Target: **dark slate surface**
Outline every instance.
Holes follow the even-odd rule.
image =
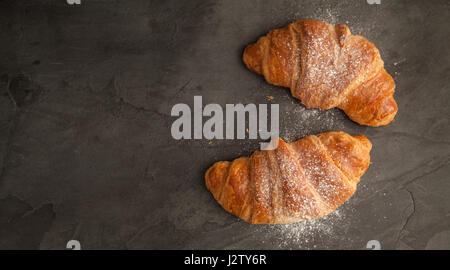
[[[368,5],[366,1],[128,1],[82,0],[81,6],[68,6],[65,1],[11,1],[0,2],[0,57],[0,248],[64,249],[70,239],[80,240],[83,249],[312,249],[329,248],[364,249],[368,240],[378,240],[384,249],[450,248],[450,145],[449,34],[449,1],[381,1],[381,5]],[[355,196],[328,218],[289,226],[254,226],[241,221],[221,209],[204,187],[203,172],[214,162],[249,154],[258,148],[259,140],[213,141],[175,141],[170,134],[170,127],[175,118],[169,116],[172,106],[177,103],[193,104],[193,95],[202,95],[204,103],[273,103],[280,104],[281,137],[289,141],[327,130],[341,130],[352,134],[363,133],[373,142],[372,165],[362,178]],[[272,29],[304,17],[349,25],[353,33],[363,35],[375,43],[380,50],[388,71],[397,83],[395,98],[400,106],[396,121],[387,127],[369,128],[352,123],[340,110],[321,111],[307,110],[284,89],[267,84],[263,78],[247,70],[240,59],[244,46]]]

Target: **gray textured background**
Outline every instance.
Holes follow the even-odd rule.
[[[365,0],[339,1],[129,1],[83,0],[81,6],[69,6],[63,1],[11,1],[0,2],[0,227],[0,249],[64,249],[68,240],[77,238],[84,249],[264,249],[365,248],[367,240],[378,239],[384,249],[450,248],[450,162],[449,17],[449,1],[404,1],[382,0],[381,5],[368,5]],[[349,133],[366,135],[373,142],[372,165],[362,178],[355,196],[329,218],[287,226],[250,225],[223,211],[204,187],[203,172],[214,162],[249,154],[260,146],[257,140],[229,141],[175,141],[170,134],[170,127],[175,118],[169,116],[172,106],[177,103],[193,104],[193,95],[202,95],[204,103],[280,103],[281,137],[289,141],[326,130],[342,130]],[[352,123],[340,110],[321,111],[307,110],[284,89],[268,85],[263,78],[247,70],[241,60],[243,47],[271,29],[305,17],[333,23],[346,23],[354,33],[363,35],[377,45],[388,70],[397,83],[395,98],[400,106],[396,121],[387,127],[369,128]]]

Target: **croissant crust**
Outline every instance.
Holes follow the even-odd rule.
[[[343,132],[329,132],[310,136],[294,142],[286,143],[280,139],[278,146],[275,150],[256,151],[249,157],[241,157],[231,162],[225,161],[217,162],[206,171],[205,176],[206,186],[220,205],[227,211],[250,223],[284,224],[322,217],[330,213],[352,196],[356,190],[357,184],[370,164],[370,152],[372,145],[366,137],[361,135],[353,136]]]
[[[347,25],[339,24],[334,26],[327,23],[310,20],[301,20],[290,24],[284,28],[272,30],[265,36],[261,37],[257,42],[246,47],[243,56],[243,61],[249,69],[264,76],[268,83],[290,88],[293,96],[299,99],[307,108],[318,108],[325,110],[335,107],[342,109],[352,120],[362,125],[381,126],[389,124],[397,113],[398,107],[393,97],[395,85],[394,80],[386,71],[378,50],[373,43],[360,36],[352,35]]]

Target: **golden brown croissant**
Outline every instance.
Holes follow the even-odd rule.
[[[352,35],[346,25],[339,24],[334,26],[327,23],[310,20],[301,20],[290,24],[284,28],[272,30],[265,36],[260,38],[257,43],[248,45],[243,53],[243,60],[249,69],[264,76],[267,82],[278,86],[289,87],[293,96],[299,99],[307,108],[318,108],[325,110],[335,107],[342,109],[352,120],[360,124],[372,126],[379,126],[386,125],[392,121],[398,109],[393,97],[395,84],[392,78],[386,71],[378,50],[373,43],[360,36]]]
[[[366,137],[361,135],[353,136],[343,132],[328,132],[317,135],[309,136],[291,143],[286,143],[280,139],[278,146],[275,150],[256,151],[249,157],[241,157],[231,162],[225,161],[217,162],[206,171],[205,176],[206,186],[221,206],[227,211],[250,223],[261,223],[282,224],[317,218],[329,214],[353,195],[360,178],[368,168],[370,163],[369,153],[372,146],[370,142]]]

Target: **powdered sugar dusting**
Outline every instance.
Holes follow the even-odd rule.
[[[349,35],[347,27],[340,27],[336,28],[330,24],[308,21],[299,21],[292,24],[293,27],[297,29],[296,33],[302,33],[301,38],[302,50],[299,56],[302,62],[303,69],[296,82],[292,84],[291,91],[294,97],[298,98],[305,104],[310,107],[326,109],[341,105],[343,94],[346,94],[346,90],[353,86],[352,89],[360,84],[361,75],[368,71],[374,62],[373,59],[376,55],[372,50],[367,41],[355,38]]]
[[[337,9],[331,8],[326,8],[322,10],[316,10],[318,11],[314,12],[313,17],[317,20],[326,22],[331,24],[335,24],[340,23],[338,19],[339,19],[340,15]]]
[[[315,248],[315,246],[310,244],[324,237],[330,238],[338,240],[339,236],[339,231],[342,230],[345,220],[345,214],[340,208],[329,215],[319,219],[308,220],[291,224],[279,225],[269,225],[258,228],[259,232],[272,235],[275,237],[274,241],[271,241],[274,249],[286,249],[284,248],[293,249]]]
[[[294,152],[287,149],[282,149],[282,146],[279,146],[278,158],[280,169],[283,191],[284,189],[284,197],[286,209],[290,216],[297,218],[312,217],[320,215],[320,200],[314,193],[314,192],[308,184],[302,172],[303,168],[301,168],[297,162],[297,153]]]
[[[322,145],[317,137],[311,136],[295,142],[287,144],[280,139],[277,150],[259,151],[252,155],[251,159],[253,174],[251,173],[250,179],[254,187],[254,214],[251,222],[258,223],[282,223],[295,222],[299,220],[316,218],[328,214],[354,194],[354,186],[349,186],[344,176],[331,160],[326,155],[326,150]],[[258,211],[263,211],[261,217]]]
[[[280,123],[280,131],[281,135],[286,141],[291,142],[312,134],[317,134],[325,131],[340,130],[344,129],[344,120],[345,116],[342,111],[335,109],[324,111],[317,109],[307,109],[297,101],[291,98],[291,104],[286,106],[286,112],[283,112],[283,119],[287,119],[286,122]]]

